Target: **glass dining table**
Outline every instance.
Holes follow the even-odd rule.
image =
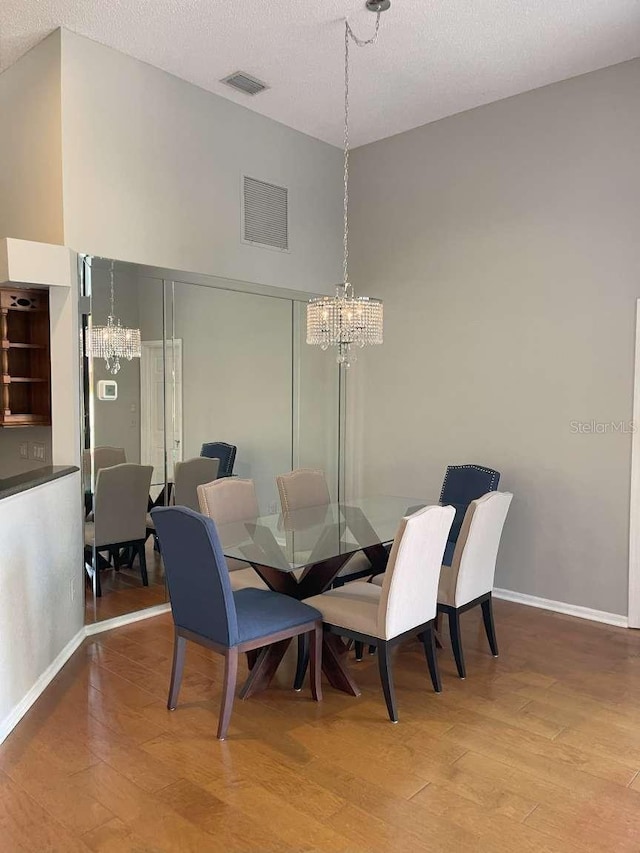
[[[342,568],[354,553],[362,550],[371,564],[371,574],[384,572],[388,557],[388,545],[393,542],[400,519],[427,504],[419,499],[380,495],[260,517],[218,525],[217,529],[225,557],[249,563],[270,589],[302,600],[321,593],[330,588]],[[361,694],[344,663],[347,645],[334,634],[325,633],[323,640],[323,672],[333,687],[356,696]],[[270,647],[268,653],[260,658],[261,673],[252,671],[249,690],[243,694],[244,698],[265,688],[273,676],[291,641],[285,640]]]

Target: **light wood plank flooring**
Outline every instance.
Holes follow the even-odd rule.
[[[167,615],[89,638],[0,749],[0,847],[1,851],[218,851],[244,853],[332,851],[538,853],[637,853],[640,849],[640,634],[498,601],[495,607],[501,658],[490,658],[477,613],[464,614],[463,629],[469,677],[463,682],[457,678],[448,642],[440,653],[444,693],[433,695],[419,645],[410,643],[398,652],[396,671],[400,724],[388,723],[374,657],[351,664],[364,695],[357,700],[325,687],[325,702],[314,705],[307,690],[297,694],[289,688],[294,660],[286,660],[270,690],[235,706],[228,742],[215,741],[222,660],[198,647],[189,647],[181,707],[171,714],[165,707],[171,655],[171,621]]]
[[[94,599],[90,584],[86,582],[85,593],[85,623],[88,624],[105,620],[168,602],[163,565],[159,553],[154,551],[152,538],[149,538],[146,545],[146,557],[149,586],[142,586],[139,564],[137,558],[132,568],[124,567],[118,572],[112,569],[102,569],[101,574],[102,596]]]

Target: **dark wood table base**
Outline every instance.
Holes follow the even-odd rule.
[[[251,565],[271,590],[302,600],[320,594],[329,588],[341,569],[353,554],[337,556],[307,567],[298,581],[292,572],[287,572],[251,561]],[[361,695],[360,691],[345,665],[345,659],[348,651],[347,646],[339,637],[325,632],[323,636],[322,659],[322,670],[332,687],[357,697]],[[246,699],[268,686],[284,656],[291,640],[286,640],[261,649],[258,655],[253,652],[248,658],[250,674],[240,693],[241,698]],[[372,563],[372,573],[377,572],[388,555],[383,545],[364,549]]]

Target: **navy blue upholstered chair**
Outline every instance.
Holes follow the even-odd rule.
[[[462,524],[468,507],[470,503],[486,494],[497,490],[500,478],[500,472],[489,468],[473,464],[447,466],[439,501],[440,505],[453,505],[456,511],[444,555],[443,564],[450,566]]]
[[[200,456],[204,457],[213,458],[219,458],[218,478],[232,476],[237,449],[237,447],[224,442],[212,442],[202,444]]]
[[[176,708],[183,672],[186,640],[190,640],[222,654],[225,659],[224,682],[217,736],[220,740],[226,737],[233,704],[239,653],[262,648],[240,693],[243,699],[255,685],[267,681],[273,673],[267,671],[268,660],[265,646],[307,633],[311,633],[311,687],[313,698],[321,701],[322,616],[318,610],[292,598],[272,591],[248,588],[233,592],[230,585],[229,575],[214,521],[185,507],[158,507],[151,512],[161,546],[168,585],[174,624],[174,652],[168,703],[170,711]]]

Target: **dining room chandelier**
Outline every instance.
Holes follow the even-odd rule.
[[[94,358],[104,358],[106,369],[110,374],[115,375],[120,371],[122,358],[130,361],[134,358],[141,358],[141,334],[140,329],[123,327],[119,318],[115,318],[114,291],[114,265],[111,261],[110,272],[110,312],[108,316],[106,325],[91,326],[89,351]]]
[[[349,258],[349,222],[348,215],[349,193],[349,156],[350,152],[349,129],[349,50],[351,40],[359,47],[375,44],[378,38],[381,13],[390,7],[390,0],[368,0],[366,6],[368,10],[376,13],[375,31],[370,39],[359,39],[352,30],[349,21],[345,18],[344,37],[344,190],[343,213],[344,224],[343,241],[343,282],[336,286],[335,295],[315,298],[309,301],[307,308],[307,344],[320,346],[322,350],[337,346],[337,362],[349,368],[356,359],[354,348],[383,344],[383,305],[381,300],[362,296],[356,296],[349,278],[348,264]]]

